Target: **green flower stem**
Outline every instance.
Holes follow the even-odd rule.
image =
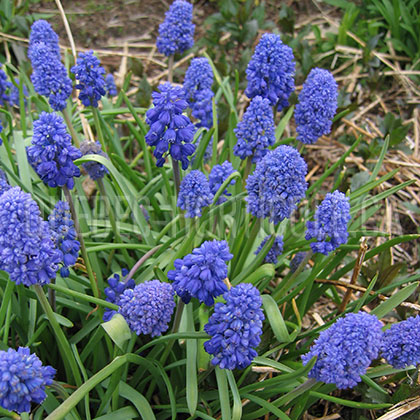
[[[63,109],[62,113],[67,126],[71,134],[71,136],[73,140],[74,146],[78,148],[80,147],[80,144],[78,136],[71,121],[71,119],[68,113],[67,109]]]
[[[58,285],[57,284],[49,283],[47,287],[62,293],[93,304],[101,307],[108,308],[114,310],[118,310],[118,306],[102,299],[98,298],[82,293],[73,290],[69,288]]]
[[[133,363],[139,365],[144,365],[144,358],[130,353],[116,357],[113,361],[98,372],[82,385],[67,399],[50,414],[46,418],[46,420],[62,420],[85,396],[89,392],[108,377],[112,375],[116,371],[127,363]]]
[[[301,262],[296,270],[286,281],[284,285],[275,292],[272,296],[276,301],[279,297],[280,297],[286,294],[293,283],[297,277],[303,270],[310,259],[312,257],[313,253],[312,251],[308,251],[305,257]]]
[[[147,252],[142,256],[132,268],[125,279],[123,280],[126,282],[132,278],[136,272],[144,262],[160,249],[162,245],[158,245]]]
[[[92,112],[94,120],[95,127],[97,132],[98,138],[101,144],[102,148],[104,152],[107,152],[101,125],[99,116],[99,112],[97,108],[96,107],[92,107]]]
[[[174,176],[174,180],[176,191],[176,195],[174,196],[178,197],[179,192],[180,188],[180,182],[181,184],[180,177],[179,162],[176,160],[172,158],[171,157],[172,161],[173,171]]]
[[[106,192],[105,186],[102,178],[97,180],[98,187],[101,195],[104,198],[105,204],[111,225],[113,234],[114,234],[117,243],[123,243],[117,225],[115,215],[113,208],[110,204],[110,201]],[[126,248],[122,248],[122,252],[128,264],[131,264],[132,259],[128,253]]]
[[[168,80],[171,84],[173,81],[173,71],[174,59],[174,55],[170,55],[168,59]]]
[[[18,173],[18,169],[14,159],[13,156],[8,139],[8,137],[4,134],[4,130],[0,135],[3,142],[4,147],[5,146],[9,161],[11,164],[13,168],[13,170],[16,176]]]
[[[2,300],[0,308],[0,326],[4,325],[4,322],[10,301],[11,301],[12,294],[15,286],[15,283],[9,280],[10,281],[7,281],[6,287]]]
[[[85,244],[84,239],[81,232],[79,223],[73,200],[69,190],[65,185],[63,189],[66,199],[69,204],[70,209],[80,244],[82,254],[85,264],[90,282],[93,293],[96,298],[99,298],[99,292],[95,277],[92,268],[88,255]],[[101,316],[103,314],[98,314]]]
[[[11,319],[11,315],[12,309],[11,304],[11,300],[8,301],[7,309],[6,318],[4,326],[3,337],[3,343],[7,345],[9,340],[9,331]]]
[[[18,415],[18,414],[7,410],[1,407],[0,408],[0,415],[6,417],[16,420],[21,420],[22,418],[22,417]]]
[[[19,100],[20,114],[22,133],[23,131],[23,137],[26,138],[27,134],[26,113],[25,105],[24,100],[23,88],[24,84],[22,74],[19,74],[19,83],[18,87],[19,95]]]
[[[40,303],[50,323],[53,330],[62,353],[64,363],[66,367],[67,377],[73,377],[77,386],[79,386],[82,384],[82,380],[78,366],[70,346],[63,332],[47,299],[42,288],[39,284],[35,284],[33,287]]]
[[[237,263],[236,263],[232,272],[230,276],[232,278],[236,277],[239,271],[242,270],[251,249],[257,236],[260,229],[261,223],[261,218],[256,218],[251,229],[249,237],[245,240],[245,244],[242,249],[239,258],[236,258]]]
[[[252,167],[252,156],[248,156],[246,160],[246,164],[243,179],[243,184],[245,188],[246,182],[246,181],[251,171]]]

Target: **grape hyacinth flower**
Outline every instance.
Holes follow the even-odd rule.
[[[264,260],[267,263],[277,264],[278,258],[282,253],[283,251],[283,236],[279,236],[277,235],[272,246],[268,252]],[[267,235],[263,240],[256,251],[255,250],[255,255],[258,255],[261,251],[264,246],[271,237],[271,235]]]
[[[73,161],[81,157],[81,152],[71,144],[71,137],[67,132],[63,119],[55,113],[50,113],[42,112],[39,117],[34,123],[32,145],[27,148],[28,160],[31,165],[45,184],[51,187],[66,186],[71,190],[74,185],[74,177],[80,177],[80,169],[75,165]]]
[[[77,235],[71,215],[69,206],[67,202],[58,201],[48,219],[53,241],[56,247],[61,253],[61,260],[62,266],[60,270],[60,274],[63,278],[69,276],[69,267],[74,266],[77,260],[80,248],[80,243],[77,239]]]
[[[156,166],[162,167],[165,161],[165,156],[169,153],[175,161],[181,161],[183,170],[187,169],[189,162],[188,157],[194,153],[195,149],[195,145],[191,144],[195,132],[195,128],[188,117],[182,114],[184,110],[189,106],[185,98],[185,92],[181,87],[173,86],[171,83],[167,82],[159,86],[160,92],[152,92],[154,108],[148,110],[146,114],[146,122],[151,127],[145,137],[147,144],[151,146],[155,146],[154,155],[157,159]]]
[[[92,180],[102,179],[105,175],[109,173],[108,169],[100,163],[94,161],[90,161],[82,164],[82,166],[88,174]],[[104,152],[103,152],[101,144],[98,142],[93,142],[88,140],[84,140],[80,145],[80,150],[83,156],[90,154],[97,154],[104,157],[108,159],[108,155]]]
[[[299,95],[299,101],[295,109],[296,130],[298,134],[297,139],[305,144],[313,144],[323,135],[330,133],[332,124],[332,120],[337,110],[338,86],[332,74],[327,70],[319,68],[313,68],[309,74]]]
[[[411,317],[404,321],[398,323],[391,326],[391,328],[385,331],[381,352],[386,361],[396,369],[403,369],[412,365],[417,366],[420,362],[420,316],[418,315],[415,317]]]
[[[117,95],[117,89],[114,78],[112,74],[107,74],[105,78],[105,89],[106,87],[107,96],[112,97]]]
[[[41,361],[36,354],[31,354],[29,348],[23,347],[19,347],[17,351],[11,348],[6,351],[0,351],[0,369],[1,373],[0,380],[0,406],[5,409],[19,413],[27,412],[31,412],[31,403],[41,404],[46,399],[45,387],[52,384],[56,370],[50,366],[43,366]]]
[[[317,356],[316,363],[307,376],[326,383],[333,383],[340,389],[352,388],[361,380],[360,376],[365,374],[370,364],[378,355],[382,344],[383,334],[380,321],[373,315],[361,312],[357,313],[350,313],[339,319],[327,329],[322,332],[308,353],[302,356],[304,366],[315,356]]]
[[[297,150],[290,146],[283,145],[269,152],[257,163],[255,171],[248,177],[246,186],[249,196],[247,197],[248,205],[248,211],[254,216],[263,218],[270,217],[270,221],[276,224],[289,217],[299,201],[305,196],[307,185],[305,178],[307,171],[307,165]]]
[[[175,0],[171,5],[169,9],[165,14],[165,21],[159,25],[159,34],[156,45],[159,52],[166,56],[170,56],[176,53],[182,53],[186,50],[191,48],[194,44],[194,34],[195,26],[192,22],[193,14],[193,6],[189,2],[182,0]]]
[[[19,107],[20,105],[19,88],[14,85],[12,85],[10,92],[10,103],[12,106]],[[22,90],[22,91],[24,98],[23,97],[24,103],[25,107],[27,103],[26,98],[28,96],[28,92],[27,88],[24,84]],[[19,86],[19,79],[15,77],[15,81],[18,86]]]
[[[0,62],[0,105],[3,106],[10,100],[9,95],[6,93],[8,89],[12,86],[12,83],[7,80],[7,76],[5,72],[1,69],[2,65]]]
[[[1,170],[0,171],[0,196],[6,191],[7,191],[12,188],[9,184],[6,177],[5,173]]]
[[[151,280],[137,285],[132,289],[128,288],[120,295],[120,306],[119,311],[125,318],[131,330],[138,335],[143,334],[151,334],[152,337],[159,336],[168,329],[168,324],[170,321],[175,307],[174,292],[171,284],[161,282],[158,280]]]
[[[242,283],[232,288],[224,294],[225,303],[217,302],[214,311],[204,329],[212,338],[204,343],[205,351],[214,356],[211,362],[214,365],[219,365],[220,368],[232,370],[236,368],[243,369],[250,365],[252,361],[257,355],[255,349],[261,341],[260,337],[262,333],[262,323],[264,319],[264,315],[261,309],[262,301],[259,291],[252,285],[248,283]]]
[[[238,140],[233,150],[235,155],[244,160],[248,157],[252,157],[252,162],[257,162],[268,153],[268,147],[274,145],[275,141],[275,133],[273,112],[268,99],[257,96],[252,99],[242,119],[234,130],[234,132]]]
[[[18,284],[22,284],[28,287],[35,284],[43,285],[55,278],[61,258],[61,252],[56,249],[48,223],[41,218],[39,207],[29,194],[25,193],[18,187],[7,189],[0,197],[0,269],[9,273],[11,280]]]
[[[185,216],[191,218],[200,217],[202,208],[210,205],[213,199],[213,195],[210,190],[210,186],[209,182],[204,174],[198,170],[193,170],[185,176],[180,185],[180,189],[177,204],[181,209],[186,211]]]
[[[232,165],[229,161],[225,161],[222,165],[215,165],[212,169],[209,175],[209,180],[210,190],[213,195],[215,195],[224,182],[231,174],[235,172],[235,171]],[[227,200],[224,196],[229,196],[231,195],[226,188],[221,195],[217,201],[217,204],[221,204]],[[234,178],[229,185],[234,185],[236,181]]]
[[[350,208],[349,199],[341,192],[337,190],[332,193],[328,193],[323,201],[318,207],[315,214],[315,222],[307,221],[307,230],[305,238],[308,240],[316,238],[316,242],[311,243],[311,247],[314,253],[317,252],[327,255],[341,245],[347,242],[348,236],[347,226],[350,219]]]
[[[32,64],[33,72],[31,76],[31,80],[37,93],[47,97],[52,108],[56,111],[62,111],[66,106],[67,100],[71,94],[73,88],[71,79],[69,78],[66,70],[61,60],[57,34],[54,32],[49,23],[43,20],[38,20],[31,26],[30,40],[28,54]]]
[[[227,277],[227,262],[233,258],[226,241],[214,241],[205,241],[199,248],[195,248],[191,254],[189,254],[182,259],[176,259],[174,263],[175,269],[168,272],[168,279],[174,282],[173,287],[184,303],[189,303],[191,297],[195,297],[208,306],[214,305],[214,298],[222,294],[227,291],[227,287],[223,280]]]
[[[38,43],[43,43],[51,54],[54,57],[58,60],[60,60],[59,40],[58,36],[47,21],[41,19],[36,21],[32,24],[30,33],[29,38],[29,44],[28,55],[31,61],[33,60],[34,48]]]
[[[210,64],[207,58],[202,57],[200,58],[194,58],[191,62],[189,67],[187,70],[183,87],[186,93],[186,97],[192,110],[192,116],[199,121],[195,126],[209,128],[213,125],[212,101],[214,94],[211,88],[213,81],[213,72]]]
[[[109,287],[105,288],[104,293],[105,291],[106,301],[113,303],[119,306],[120,304],[120,298],[123,292],[127,289],[134,289],[135,283],[133,279],[129,279],[128,281],[120,280],[120,274],[116,273],[108,279]],[[113,316],[117,311],[105,307],[105,311],[103,317],[103,321],[107,322],[111,320]],[[121,276],[124,278],[128,273],[127,269],[123,268],[121,271]]]
[[[278,35],[266,33],[262,36],[248,65],[246,72],[248,83],[245,93],[249,98],[260,96],[269,100],[272,106],[276,105],[279,111],[289,104],[288,99],[294,88],[295,63],[292,49],[283,43]]]
[[[77,60],[77,64],[71,68],[71,71],[75,76],[78,82],[75,87],[79,90],[79,98],[84,106],[92,106],[96,108],[98,107],[98,101],[106,94],[105,87],[105,80],[104,76],[105,72],[104,68],[100,64],[99,59],[94,55],[92,50],[85,53],[79,53]]]

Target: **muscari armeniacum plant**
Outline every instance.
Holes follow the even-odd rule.
[[[282,417],[287,409],[297,418],[321,395],[327,399],[331,389],[367,386],[378,379],[371,367],[386,361],[392,368],[410,371],[420,361],[417,341],[418,317],[404,320],[383,332],[381,320],[392,305],[372,308],[370,294],[355,295],[340,317],[334,310],[324,316],[325,325],[313,332],[306,321],[320,296],[334,306],[340,303],[341,291],[333,281],[344,281],[353,268],[360,237],[358,211],[375,200],[357,201],[364,194],[347,190],[344,183],[332,188],[329,180],[305,180],[312,165],[309,149],[296,149],[299,140],[308,144],[329,133],[336,108],[337,86],[330,72],[313,68],[304,84],[295,109],[296,135],[292,138],[274,137],[279,117],[293,137],[294,125],[288,122],[292,112],[284,113],[294,89],[295,63],[292,50],[276,34],[263,34],[248,67],[246,92],[251,104],[243,106],[225,78],[217,78],[213,87],[213,63],[202,57],[194,58],[182,81],[182,65],[177,72],[181,86],[164,82],[153,95],[153,107],[147,111],[127,106],[107,100],[102,111],[101,97],[115,94],[115,86],[92,52],[81,53],[73,68],[80,100],[71,97],[72,87],[61,59],[58,37],[46,21],[35,22],[31,29],[29,55],[33,65],[31,95],[35,92],[46,97],[55,113],[47,112],[47,101],[28,97],[29,122],[25,136],[12,97],[11,75],[0,76],[1,93],[9,115],[16,116],[2,133],[0,187],[0,322],[1,350],[0,407],[21,413],[32,409],[34,416],[72,417],[137,416],[137,408],[163,418],[186,416],[230,417],[230,390],[238,418],[261,418],[267,414]],[[158,51],[169,57],[193,47],[192,5],[185,1],[174,1],[160,29]],[[189,164],[200,140],[194,137],[197,127],[211,128],[215,119],[213,162],[194,161],[192,170]],[[230,120],[227,130],[212,116],[213,97],[229,108]],[[177,184],[164,162],[168,156],[183,167],[176,196],[170,185]],[[121,207],[112,222],[100,196],[107,191],[112,206]],[[296,399],[296,388],[303,390],[318,387],[309,399]],[[70,136],[59,112],[72,109],[71,121]],[[85,125],[93,120],[99,143],[92,139]],[[370,259],[391,246],[385,243],[365,256]],[[86,139],[78,150],[71,143],[73,134]],[[392,287],[399,299],[398,284],[416,281],[404,276]],[[357,403],[360,408],[384,407],[363,400]],[[338,171],[345,163],[345,154],[337,164]],[[282,381],[290,373],[296,381]],[[239,158],[251,162],[245,169]],[[373,313],[359,312],[368,305]],[[139,217],[144,209],[151,217]],[[122,232],[117,239],[114,225]],[[318,209],[311,205],[321,198]],[[35,304],[34,290],[41,305]],[[267,367],[272,377],[267,382]]]

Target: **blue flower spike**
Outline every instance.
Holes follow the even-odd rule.
[[[298,134],[297,139],[305,144],[313,144],[323,135],[329,134],[331,130],[332,121],[337,109],[338,87],[333,75],[327,70],[319,68],[313,68],[309,74],[299,95],[299,102],[296,106],[295,111],[296,129]]]
[[[213,355],[212,364],[217,365],[223,369],[243,369],[249,366],[253,360],[257,355],[255,348],[260,344],[262,331],[262,323],[265,317],[261,309],[262,301],[259,291],[252,284],[246,283],[242,283],[225,292],[223,296],[226,303],[216,302],[213,315],[210,318],[204,329],[212,338],[204,343],[205,352]]]
[[[157,280],[152,280],[139,284],[132,289],[127,287],[120,296],[119,311],[125,318],[131,330],[138,335],[143,334],[150,334],[152,337],[159,336],[168,329],[168,324],[170,321],[175,307],[174,292],[172,285],[168,283],[164,283]]]
[[[188,106],[188,102],[185,99],[185,92],[182,87],[175,86],[168,82],[159,86],[159,92],[152,93],[154,107],[148,110],[146,114],[146,122],[151,127],[145,137],[147,144],[151,146],[155,146],[154,155],[157,159],[156,165],[161,168],[165,162],[165,158],[168,154],[176,161],[181,161],[183,170],[188,169],[189,161],[189,157],[195,152],[195,147],[192,143],[196,129],[187,116],[182,114]]]
[[[195,26],[192,22],[193,14],[193,7],[191,3],[183,0],[175,0],[171,5],[169,9],[166,13],[164,22],[159,25],[159,34],[156,45],[159,52],[168,57],[177,53],[182,53],[193,46],[194,42],[194,34]]]
[[[17,351],[10,348],[6,351],[0,351],[0,406],[5,409],[19,413],[30,412],[32,403],[41,404],[47,396],[45,392],[45,387],[51,385],[56,372],[56,370],[50,366],[43,366],[41,361],[35,354],[31,354],[29,348],[23,347],[19,347]]]
[[[305,179],[307,171],[307,167],[306,163],[297,150],[290,146],[283,145],[278,147],[273,151],[268,152],[256,165],[254,172],[248,177],[246,188],[248,192],[248,211],[256,217],[263,218],[269,217],[270,221],[276,224],[280,222],[285,218],[289,218],[300,200],[304,198],[307,187]]]
[[[182,259],[178,259],[174,261],[175,270],[168,271],[168,279],[172,281],[175,292],[180,296],[184,303],[188,303],[193,296],[206,305],[210,306],[214,304],[214,299],[227,291],[227,287],[224,281],[228,275],[227,262],[233,258],[226,241],[220,241],[214,240],[204,242],[199,248],[195,248],[191,254],[189,254]]]
[[[362,312],[357,313],[350,313],[339,319],[327,329],[322,332],[308,353],[302,356],[304,366],[316,355],[317,357],[316,363],[307,376],[326,383],[334,384],[340,389],[352,388],[358,384],[373,360],[378,357],[383,338],[383,333],[381,329],[381,323],[375,316]]]

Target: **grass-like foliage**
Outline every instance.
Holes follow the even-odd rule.
[[[377,228],[377,214],[385,201],[415,181],[395,182],[395,171],[379,176],[392,139],[384,136],[375,160],[362,182],[342,183],[348,157],[369,139],[360,136],[315,179],[311,144],[332,131],[352,108],[337,114],[338,85],[328,70],[315,69],[297,93],[294,71],[303,69],[290,46],[277,34],[264,35],[254,49],[250,64],[236,72],[236,80],[218,72],[230,60],[214,63],[221,51],[206,52],[188,71],[186,87],[179,67],[177,84],[172,83],[174,62],[192,46],[194,27],[190,3],[175,0],[161,25],[159,47],[168,58],[168,82],[153,90],[150,109],[135,106],[129,94],[130,74],[118,89],[93,52],[61,54],[56,34],[45,20],[33,23],[28,50],[33,69],[18,68],[10,61],[4,62],[0,71],[1,170],[0,189],[0,417],[18,419],[120,420],[133,419],[302,419],[305,413],[321,415],[325,400],[341,410],[351,409],[361,418],[369,412],[379,415],[415,390],[415,365],[420,362],[420,334],[417,320],[399,307],[417,290],[420,273],[406,271],[403,264],[392,264],[388,254],[394,246],[419,239],[417,234],[391,236]],[[214,25],[234,16],[244,25],[233,33],[232,42],[243,37],[251,44],[261,23],[261,7],[229,1],[212,21]],[[407,36],[407,54],[413,56],[419,42],[408,21],[400,29],[391,12],[391,2],[372,1],[390,27],[392,41],[399,52],[406,51],[397,40]],[[337,2],[349,12],[353,10],[345,0]],[[395,396],[390,385],[401,384]],[[399,11],[409,13],[411,2]]]

